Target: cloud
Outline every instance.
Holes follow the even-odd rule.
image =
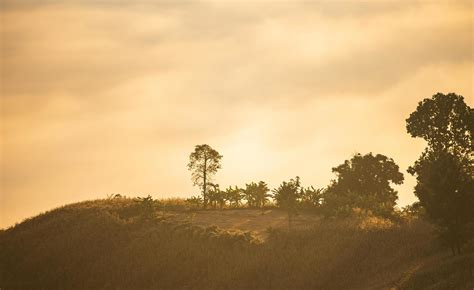
[[[308,96],[308,92],[315,94],[377,92],[398,81],[422,66],[437,61],[472,61],[470,15],[452,8],[454,16],[437,19],[441,8],[435,9],[428,5],[395,4],[391,2],[380,4],[364,4],[369,9],[361,9],[359,5],[342,3],[329,4],[325,2],[304,6],[259,4],[258,8],[271,7],[260,11],[251,5],[235,4],[224,5],[197,3],[175,5],[173,10],[164,9],[160,4],[149,9],[138,8],[129,10],[117,4],[108,9],[85,2],[77,2],[83,5],[42,5],[33,10],[7,11],[4,16],[6,25],[2,29],[2,36],[6,45],[2,45],[3,69],[7,71],[3,88],[6,95],[30,95],[45,92],[67,92],[85,97],[130,80],[151,74],[164,75],[170,73],[182,74],[184,85],[196,85],[186,78],[191,73],[198,84],[211,85],[216,89],[212,93],[227,100],[235,97],[235,88],[248,92],[251,98],[278,98],[288,94]],[[343,21],[326,11],[339,11],[352,10]],[[435,14],[424,22],[417,19],[425,12]]]

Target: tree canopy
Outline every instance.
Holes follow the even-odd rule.
[[[393,211],[397,198],[397,192],[391,187],[391,183],[396,184],[402,184],[404,180],[403,174],[399,171],[399,167],[392,159],[380,154],[374,155],[371,153],[365,155],[357,154],[342,164],[332,169],[337,177],[331,184],[326,191],[324,197],[324,206],[332,213],[345,213],[355,207],[371,211],[375,214],[382,215],[390,215]]]
[[[474,126],[474,110],[465,104],[463,97],[452,93],[447,94],[437,93],[431,98],[427,98],[420,102],[415,110],[406,121],[406,127],[409,134],[413,137],[420,137],[424,139],[428,142],[428,148],[433,151],[447,151],[459,154],[467,154],[472,153],[474,144],[473,138]]]

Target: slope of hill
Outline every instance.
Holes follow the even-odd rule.
[[[430,226],[420,221],[406,222],[400,225],[373,218],[356,218],[348,220],[325,220],[312,215],[300,216],[300,225],[307,223],[306,228],[298,227],[290,232],[285,231],[284,213],[276,209],[263,212],[254,210],[233,210],[153,212],[146,211],[131,199],[115,199],[83,202],[62,207],[27,220],[0,233],[0,289],[9,289],[316,289],[473,289],[474,251],[455,258],[437,244]],[[223,227],[212,226],[216,223]]]

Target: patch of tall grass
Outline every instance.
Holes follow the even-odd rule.
[[[294,231],[271,230],[265,243],[247,232],[224,230],[213,226],[201,227],[171,219],[157,211],[152,215],[143,215],[140,201],[124,198],[117,199],[90,201],[59,208],[26,221],[0,233],[0,288],[5,289],[351,289],[375,289],[416,286],[419,290],[436,285],[431,279],[437,280],[430,271],[422,272],[424,278],[406,272],[439,252],[431,227],[419,220],[415,220],[397,224],[365,216],[343,219],[324,219],[312,228]],[[469,276],[455,276],[454,285],[470,286]],[[448,277],[457,269],[445,272],[443,277]],[[168,205],[181,204],[173,199]],[[449,279],[443,286],[450,285]]]

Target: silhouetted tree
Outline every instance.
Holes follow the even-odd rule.
[[[415,110],[406,121],[407,132],[414,138],[420,137],[426,140],[428,144],[427,150],[434,152],[444,151],[452,153],[458,156],[465,156],[472,155],[474,143],[473,137],[474,125],[474,111],[464,101],[463,97],[452,93],[445,95],[441,93],[437,93],[431,99],[427,98],[420,102]]]
[[[413,137],[420,137],[426,140],[428,145],[418,160],[407,171],[418,179],[415,188],[415,192],[429,219],[438,226],[442,238],[447,241],[454,254],[461,252],[462,245],[471,238],[474,231],[474,163],[473,159],[474,149],[473,133],[474,129],[474,110],[465,103],[463,97],[452,93],[446,95],[439,93],[429,99],[425,99],[419,103],[416,109],[407,120],[407,131]]]
[[[288,219],[288,224],[290,230],[291,228],[292,220],[294,216],[297,212],[297,208],[299,200],[301,196],[301,188],[300,179],[298,176],[294,179],[291,179],[287,182],[283,182],[278,188],[273,190],[273,197],[279,207],[287,211]]]
[[[200,208],[203,204],[203,200],[202,197],[198,196],[193,196],[185,200],[194,207]]]
[[[268,195],[269,189],[266,183],[262,181],[258,183],[252,182],[248,184],[246,184],[246,188],[243,190],[244,196],[246,200],[249,207],[263,207],[268,200],[269,194]]]
[[[146,197],[139,197],[134,199],[135,202],[141,218],[146,219],[151,219],[153,216],[155,212],[155,208],[158,203],[157,201],[153,200],[153,199],[150,194]]]
[[[268,193],[270,190],[265,182],[261,181],[258,184],[258,185],[255,192],[255,205],[258,207],[264,207],[267,202],[269,197],[271,197],[272,196]]]
[[[246,184],[246,186],[242,191],[243,195],[243,199],[245,200],[248,207],[252,207],[255,206],[255,194],[254,192],[256,188],[256,185],[254,182],[252,187],[252,183],[250,184]]]
[[[211,204],[213,208],[216,208],[218,204],[220,208],[223,208],[226,202],[226,194],[225,192],[220,190],[220,188],[218,184],[208,183],[209,188],[208,193],[209,203]]]
[[[232,207],[237,207],[239,206],[243,196],[243,190],[235,186],[235,188],[232,188],[232,186],[229,186],[225,191],[225,195],[227,200],[229,201],[229,205]]]
[[[304,208],[313,208],[311,209],[319,208],[321,205],[323,200],[323,196],[324,190],[322,189],[316,189],[312,186],[309,187],[301,189],[301,206]]]
[[[207,186],[208,187],[207,192],[207,197],[208,203],[211,207],[215,209],[217,206],[217,202],[219,190],[213,183],[208,183]]]
[[[220,162],[222,157],[219,153],[208,145],[204,144],[202,145],[196,145],[194,152],[191,153],[189,159],[188,168],[192,173],[192,180],[195,185],[201,186],[203,195],[204,207],[206,207],[208,202],[207,189],[207,185],[211,178],[217,171],[221,166]]]
[[[469,166],[465,159],[460,159],[453,154],[444,151],[440,151],[435,154],[428,154],[421,161],[417,161],[414,166],[410,168],[409,172],[417,175],[417,184],[415,187],[415,193],[426,210],[429,219],[437,225],[440,231],[441,236],[449,245],[454,254],[461,252],[461,248],[464,243],[471,238],[474,231],[473,223],[474,221],[474,183],[471,169],[471,174],[466,170]]]
[[[337,179],[332,181],[324,195],[324,206],[326,213],[332,215],[347,214],[354,208],[360,208],[365,210],[369,210],[374,214],[384,216],[389,216],[393,213],[397,198],[397,193],[389,184],[402,184],[404,179],[403,174],[399,172],[399,168],[392,159],[380,154],[374,155],[370,153],[365,155],[357,154],[337,167],[331,170],[337,175]]]

